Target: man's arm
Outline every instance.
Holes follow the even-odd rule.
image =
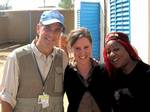
[[[0,96],[1,110],[0,112],[13,112],[13,108],[15,107],[16,103],[16,97],[18,85],[18,66],[16,62],[16,56],[13,56],[15,55],[11,53],[7,58],[7,60],[4,65],[3,73],[0,86]]]
[[[12,112],[12,110],[13,110],[11,105],[8,103],[4,101],[1,101],[1,112]]]

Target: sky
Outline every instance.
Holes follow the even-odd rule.
[[[0,4],[2,4],[6,2],[7,1],[9,1],[9,5],[11,5],[13,9],[31,9],[44,6],[44,0],[0,0]],[[60,0],[45,0],[45,6],[58,6],[58,4]]]

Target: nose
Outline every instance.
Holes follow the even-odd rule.
[[[117,54],[115,52],[111,51],[110,53],[110,57],[113,57]]]
[[[52,31],[48,31],[47,34],[52,35],[59,35],[60,33],[54,30],[50,30]]]
[[[52,31],[47,32],[47,35],[52,38],[55,38],[60,36],[60,33],[59,33],[54,30]]]
[[[85,55],[86,54],[86,50],[83,48],[82,48],[79,53],[81,54],[79,55]]]

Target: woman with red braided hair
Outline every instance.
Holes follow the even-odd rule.
[[[114,100],[113,105],[113,112],[150,112],[150,66],[142,61],[139,57],[136,51],[132,46],[127,35],[121,32],[112,32],[107,35],[105,39],[105,46],[103,54],[106,68],[108,70],[110,77],[112,81],[113,91],[113,96]]]

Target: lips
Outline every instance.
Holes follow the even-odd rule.
[[[50,41],[50,38],[49,37],[45,37],[46,40]]]

